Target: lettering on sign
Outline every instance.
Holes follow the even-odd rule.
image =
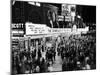
[[[42,24],[35,24],[31,23],[27,23],[25,24],[26,28],[26,35],[30,35],[41,34],[47,34],[49,31],[48,27],[46,25]]]
[[[13,24],[12,25],[12,29],[23,29],[24,28],[24,24],[22,23],[15,23]]]

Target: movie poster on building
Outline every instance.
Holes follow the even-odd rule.
[[[11,75],[34,74],[39,73],[37,74],[45,73],[49,73],[54,72],[52,73],[61,72],[77,71],[92,70],[96,70],[96,6],[94,5],[82,5],[66,3],[55,3],[31,1],[27,0],[26,1],[18,0],[12,0],[11,5],[11,53]]]

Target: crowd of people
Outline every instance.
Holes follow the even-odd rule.
[[[53,71],[52,66],[55,62],[56,58],[56,56],[60,56],[62,61],[62,71],[66,71],[81,70],[86,70],[95,69],[96,67],[96,38],[94,36],[88,35],[78,36],[80,35],[73,35],[69,37],[68,38],[66,41],[66,36],[62,37],[60,37],[61,39],[57,47],[56,44],[57,40],[53,41],[54,43],[52,47],[49,47],[45,48],[47,50],[41,50],[44,49],[44,48],[38,48],[38,51],[35,47],[33,51],[32,52],[29,48],[29,50],[17,51],[18,52],[12,51],[12,73],[18,74],[31,73],[38,73],[51,72]],[[45,52],[45,58],[44,58],[42,53]],[[56,47],[58,48],[55,48]]]
[[[63,62],[62,67],[62,71],[66,71],[81,70],[86,70],[95,69],[96,67],[96,42],[95,37],[93,37],[89,35],[90,36],[86,35],[88,36],[80,36],[82,37],[73,36],[69,38],[71,41],[70,40],[68,44],[65,43],[65,46],[63,46],[60,48],[61,52],[60,50],[62,60]],[[68,41],[64,41],[64,42],[68,42]]]
[[[47,47],[46,50],[42,50],[44,49],[42,45],[41,47],[38,48],[38,51],[36,47],[35,46],[34,50],[29,50],[31,49],[27,50],[22,50],[16,51],[12,51],[12,73],[15,74],[24,74],[27,73],[25,74],[29,73],[27,74],[35,73],[39,73],[50,72],[51,71],[51,67],[55,60],[55,55],[56,53],[54,47],[50,48],[51,47]],[[43,56],[43,52],[45,52],[45,57]]]

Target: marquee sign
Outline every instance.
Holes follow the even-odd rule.
[[[44,34],[48,34],[49,30],[49,26],[48,28],[45,24],[35,24],[31,23],[27,23],[25,24],[26,28],[26,35],[31,35]]]
[[[76,27],[76,25],[73,26],[73,28],[50,28],[43,24],[36,24],[30,23],[26,23],[25,27],[26,25],[26,35],[32,36],[30,35],[34,36],[37,35],[35,36],[39,35],[40,36],[47,35],[45,36],[49,35],[60,34],[64,33],[71,34],[77,34],[75,33],[80,34],[83,32],[86,33],[88,31],[88,27],[84,28],[81,29]]]

